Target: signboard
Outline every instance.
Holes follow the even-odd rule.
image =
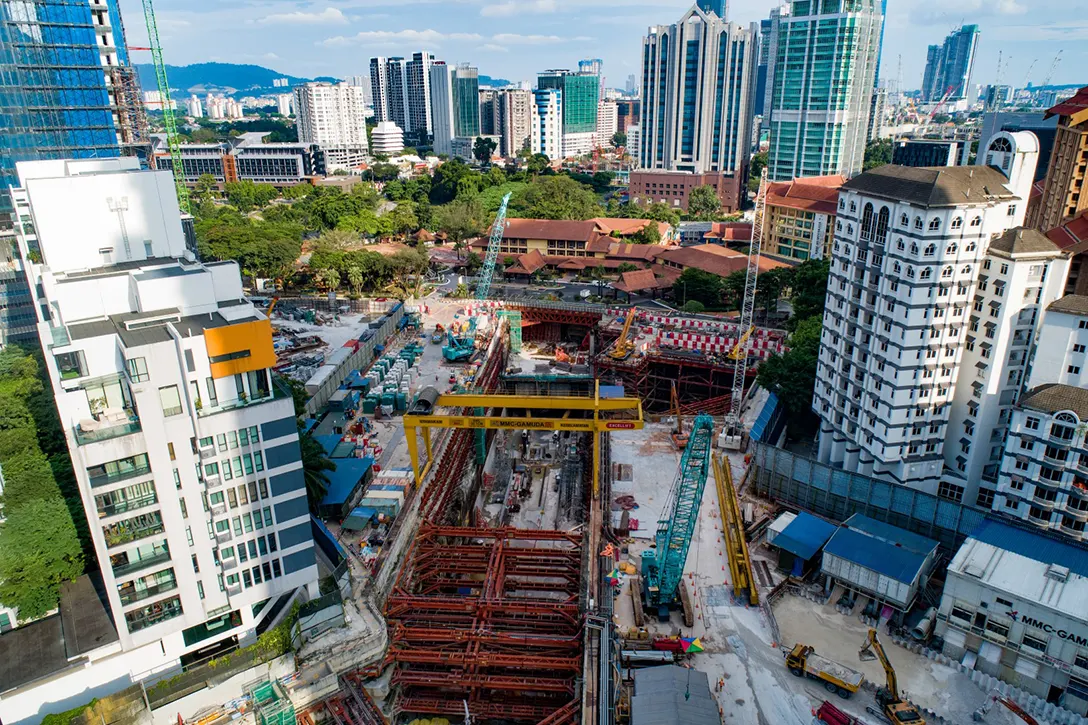
[[[630,430],[635,429],[635,423],[631,422],[614,421],[606,423],[605,428],[612,430]]]

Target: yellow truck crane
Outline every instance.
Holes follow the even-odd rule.
[[[798,643],[790,652],[785,654],[786,665],[790,672],[798,677],[805,677],[822,682],[826,690],[845,699],[859,690],[864,677],[860,672],[816,654],[812,646]]]
[[[887,684],[877,690],[876,697],[880,709],[867,705],[867,712],[883,718],[892,725],[926,725],[926,721],[914,706],[900,697],[896,672],[888,659],[883,647],[878,638],[877,630],[870,628],[866,639],[859,652],[859,657],[864,660],[878,658],[885,671]]]

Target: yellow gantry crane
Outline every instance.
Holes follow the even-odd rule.
[[[711,455],[725,539],[725,546],[734,594],[738,598],[747,598],[752,605],[759,605],[758,588],[753,576],[752,567],[737,493],[733,483],[730,462],[716,455]]]
[[[592,483],[594,497],[599,494],[599,449],[600,433],[615,430],[643,429],[644,421],[641,399],[627,397],[601,398],[598,382],[591,397],[484,394],[439,394],[432,388],[421,393],[420,398],[403,417],[406,438],[416,486],[420,485],[434,460],[430,429],[516,429],[555,431],[566,430],[592,433],[593,443]],[[440,409],[497,409],[500,415],[450,414],[434,412]],[[419,442],[417,437],[421,432],[429,462],[427,468],[421,471],[419,463]]]

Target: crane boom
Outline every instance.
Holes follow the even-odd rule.
[[[886,677],[886,687],[889,694],[896,700],[900,699],[899,695],[897,677],[896,673],[888,658],[882,645],[879,640],[877,631],[870,627],[867,638],[861,649],[861,654],[870,651],[876,655],[885,671]]]
[[[505,226],[508,203],[512,194],[508,192],[503,198],[491,231],[486,257],[477,284],[475,295],[477,300],[486,300],[488,295],[497,260],[505,230]]]
[[[628,313],[622,331],[610,356],[618,360],[626,359],[632,352],[634,345],[628,339],[631,328],[637,313],[633,307]]]
[[[713,436],[713,418],[701,412],[694,420],[687,445],[682,456],[677,477],[663,511],[667,517],[659,521],[655,539],[656,547],[642,553],[642,568],[647,604],[658,609],[659,617],[666,616],[668,609],[676,600],[708,476]]]
[[[756,200],[751,244],[748,254],[745,291],[741,311],[740,330],[749,331],[754,325],[755,300],[762,242],[768,175],[765,167],[761,175],[761,180]],[[743,398],[748,358],[751,342],[751,332],[741,336],[742,343],[733,354],[737,354],[729,409],[726,419],[726,429],[728,435],[740,436],[741,405]]]
[[[170,95],[169,83],[167,78],[152,0],[142,0],[151,53],[163,112],[164,124],[180,211],[186,214],[191,212],[188,189],[185,183],[185,177],[175,114]]]
[[[876,700],[883,709],[881,714],[893,725],[926,725],[926,722],[915,706],[901,697],[898,687],[898,682],[896,672],[889,660],[883,647],[879,640],[877,630],[870,628],[866,639],[859,652],[859,657],[871,659],[874,653],[879,660],[886,674],[886,685],[876,691]]]

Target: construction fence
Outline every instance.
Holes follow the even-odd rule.
[[[750,490],[766,498],[837,521],[843,521],[857,512],[939,541],[947,553],[954,552],[985,517],[985,512],[874,478],[833,468],[809,458],[753,440],[751,450],[752,460],[749,478]]]

